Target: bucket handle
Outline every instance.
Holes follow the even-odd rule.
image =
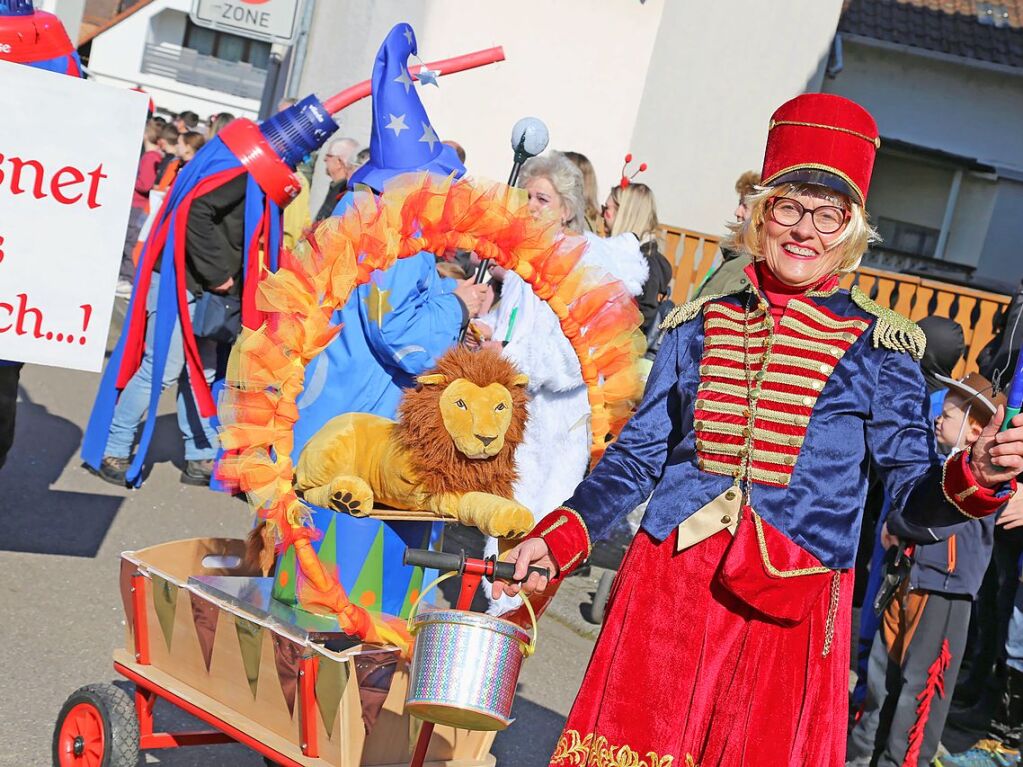
[[[421,602],[427,593],[444,581],[460,574],[456,571],[451,571],[441,575],[435,579],[423,589],[413,602],[407,622],[408,631],[413,636],[416,632],[414,621],[418,614]],[[522,601],[530,617],[532,626],[532,634],[529,644],[523,648],[524,657],[528,658],[535,653],[538,631],[536,614],[527,597],[523,596]]]

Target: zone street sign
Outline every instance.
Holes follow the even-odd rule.
[[[285,44],[291,44],[296,36],[301,0],[193,0],[190,17],[197,25],[250,38]]]

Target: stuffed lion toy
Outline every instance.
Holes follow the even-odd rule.
[[[472,352],[459,347],[446,352],[434,370],[417,378],[417,387],[404,392],[397,421],[365,413],[348,413],[329,420],[305,445],[296,468],[296,493],[309,503],[360,516],[370,515],[376,503],[398,510],[423,511],[448,517],[497,537],[519,537],[534,525],[530,511],[512,499],[512,485],[515,479],[514,450],[522,442],[527,414],[526,377],[495,350]]]

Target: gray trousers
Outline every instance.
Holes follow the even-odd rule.
[[[964,652],[972,602],[968,598],[929,593],[918,624],[905,650],[902,665],[890,656],[882,632],[875,637],[868,665],[868,689],[864,712],[850,735],[847,748],[847,761],[859,767],[902,767],[909,745],[909,733],[918,720],[919,697],[927,685],[931,667],[940,655],[943,643],[947,640],[951,661],[941,678],[944,695],[939,690],[934,693],[927,716],[918,762],[921,767],[930,763],[937,753]]]

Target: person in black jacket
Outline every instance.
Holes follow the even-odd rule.
[[[205,293],[241,296],[244,234],[244,202],[248,173],[242,173],[229,182],[195,199],[188,214],[184,265],[187,305],[190,318],[194,317],[196,302]],[[97,473],[102,479],[123,487],[136,434],[148,407],[153,384],[153,353],[160,280],[160,261],[156,261],[146,302],[146,350],[140,367],[121,393],[116,405],[103,458]],[[200,417],[188,379],[180,324],[175,323],[161,384],[161,391],[178,382],[177,412],[185,450],[185,468],[180,479],[185,484],[208,485],[212,475],[213,463],[219,444],[215,429],[208,419]],[[197,339],[207,381],[212,381],[216,366],[216,343],[206,339]]]
[[[652,190],[645,184],[633,182],[613,187],[601,211],[609,238],[631,233],[638,239],[641,251],[649,263],[649,274],[637,301],[643,317],[642,332],[648,336],[659,324],[658,317],[667,312],[659,312],[664,301],[668,298],[672,272],[672,266],[660,252],[657,240],[658,223],[655,200]]]

